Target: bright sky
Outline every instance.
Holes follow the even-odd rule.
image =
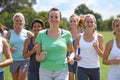
[[[67,18],[68,20],[69,18],[69,16],[73,13],[74,13],[75,8],[79,5],[83,3],[86,4],[86,5],[89,9],[94,11],[95,12],[99,13],[102,17],[103,20],[108,19],[113,16],[116,17],[119,13],[120,15],[120,0],[37,0],[37,4],[32,7],[36,10],[35,11],[39,12],[40,11],[48,11],[52,8],[55,7],[59,9],[60,9],[61,13],[62,11],[62,16]]]

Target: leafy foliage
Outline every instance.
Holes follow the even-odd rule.
[[[101,26],[100,24],[102,20],[102,18],[100,14],[98,13],[96,13],[89,9],[85,4],[83,4],[79,5],[75,10],[74,13],[78,15],[93,14],[96,18],[97,24],[97,30],[100,30]]]
[[[31,29],[31,23],[33,19],[38,18],[42,19],[44,21],[46,28],[49,28],[49,24],[47,20],[48,16],[48,12],[45,11],[37,12],[31,7],[35,4],[36,4],[36,0],[0,0],[0,23],[1,23],[9,29],[13,28],[13,23],[12,19],[13,15],[17,12],[19,12],[23,13],[24,17],[25,15],[26,24],[25,28],[27,29]],[[112,21],[114,18],[115,17],[110,17],[110,18],[106,20],[102,20],[102,16],[98,13],[96,13],[88,8],[85,4],[82,4],[77,7],[76,8],[74,11],[75,14],[80,15],[84,15],[89,13],[95,15],[97,22],[97,30],[100,31],[108,31],[110,30],[111,32],[112,28]],[[61,22],[60,27],[68,30],[70,29],[68,20],[64,17]],[[119,15],[116,17],[120,17],[120,13]]]
[[[0,13],[6,11],[10,12],[9,13],[17,11],[15,10],[17,9],[23,9],[27,7],[29,7],[36,3],[36,0],[0,0],[0,9],[1,9]]]

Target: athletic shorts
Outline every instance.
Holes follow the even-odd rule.
[[[10,66],[10,72],[13,73],[17,72],[19,70],[23,70],[28,71],[29,65],[29,60],[23,60],[21,61],[14,61]]]

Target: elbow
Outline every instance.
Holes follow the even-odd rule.
[[[105,62],[106,61],[102,60],[102,63],[105,64]]]
[[[27,57],[23,55],[23,58],[26,59],[27,59]]]
[[[10,62],[11,65],[13,63],[13,59],[11,59]]]
[[[39,61],[37,54],[35,58],[38,63]]]
[[[108,65],[106,60],[104,58],[102,62],[102,63],[106,65]]]
[[[13,59],[11,59],[13,58],[9,59],[8,65],[12,64],[13,63]]]
[[[37,62],[41,62],[39,58],[37,57],[39,56],[36,56],[36,60]]]
[[[36,61],[38,62],[42,62],[43,60],[43,59],[40,55],[36,55]]]

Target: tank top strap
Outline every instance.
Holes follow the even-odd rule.
[[[31,37],[30,39],[30,43],[28,49],[28,50],[32,50],[33,46],[34,48],[33,37]]]
[[[116,39],[114,37],[113,42],[113,47],[116,48],[117,48]]]
[[[83,39],[84,35],[84,31],[83,33],[81,33],[80,39]]]
[[[93,34],[95,35],[94,40],[98,40],[98,33],[96,32]]]

